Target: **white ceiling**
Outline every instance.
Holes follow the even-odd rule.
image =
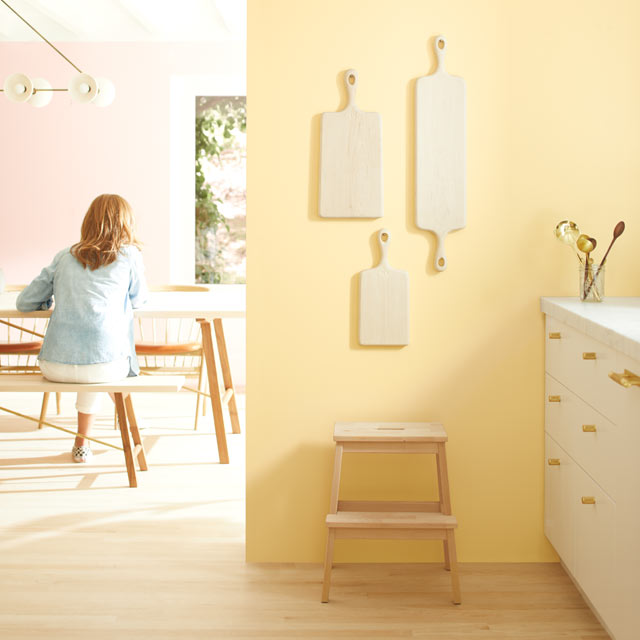
[[[49,41],[68,42],[202,42],[240,40],[246,40],[246,0],[4,0],[16,11],[46,37]],[[38,36],[0,1],[0,41],[23,42],[41,40]]]

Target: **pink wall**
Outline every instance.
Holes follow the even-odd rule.
[[[10,102],[0,93],[0,265],[9,284],[29,282],[59,249],[77,242],[82,218],[92,198],[103,192],[118,193],[128,199],[136,212],[149,280],[155,283],[168,282],[169,222],[169,86],[171,75],[227,75],[244,74],[244,47],[237,44],[189,43],[185,44],[145,43],[56,43],[59,49],[82,70],[95,76],[106,76],[114,82],[117,93],[115,102],[106,108],[74,104],[67,93],[56,93],[48,106],[39,109]],[[44,43],[0,43],[0,83],[11,73],[20,71],[32,77],[45,77],[55,88],[66,87],[75,70]]]

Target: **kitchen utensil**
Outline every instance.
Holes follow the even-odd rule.
[[[436,235],[437,241],[435,268],[441,272],[448,266],[443,244],[444,238],[450,231],[464,228],[466,224],[466,87],[462,78],[449,75],[444,68],[444,56],[448,41],[442,36],[435,38],[435,49],[438,65],[434,74],[417,79],[416,84],[416,138],[415,142],[416,156],[416,223],[419,228],[431,231]]]
[[[585,253],[586,257],[585,258],[584,280],[581,299],[584,299],[586,295],[587,285],[587,281],[589,270],[589,254],[597,247],[597,242],[594,238],[590,237],[585,234],[581,234],[577,239],[576,244],[579,250]]]
[[[574,250],[581,264],[583,261],[576,245],[576,241],[580,234],[578,226],[574,221],[564,220],[559,222],[555,229],[555,235],[560,241],[569,246]]]
[[[593,285],[593,282],[597,280],[601,269],[603,268],[608,255],[614,243],[617,239],[623,233],[625,229],[625,225],[624,221],[620,221],[615,227],[613,233],[613,237],[609,246],[605,254],[591,283],[585,293],[585,298],[587,297]]]
[[[407,345],[409,340],[409,279],[406,271],[391,268],[387,260],[387,254],[391,236],[388,230],[383,229],[377,234],[381,252],[381,260],[377,267],[360,272],[359,301],[360,305],[359,326],[359,341],[361,345]]]
[[[320,217],[341,218],[374,218],[383,216],[382,140],[381,131],[381,117],[379,113],[360,111],[355,104],[355,94],[358,82],[358,73],[353,69],[349,69],[344,76],[349,104],[340,112],[322,113],[319,192],[319,213]]]

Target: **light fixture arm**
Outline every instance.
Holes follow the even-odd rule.
[[[70,60],[33,26],[7,3],[6,0],[0,0],[4,5],[8,8],[30,28],[43,40],[63,58],[80,73],[83,71],[79,68]]]

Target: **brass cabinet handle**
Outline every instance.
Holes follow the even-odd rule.
[[[560,459],[556,458],[549,458],[548,461],[548,465],[553,466],[558,466],[561,464]]]
[[[593,433],[597,431],[596,426],[597,425],[592,425],[584,424],[586,425],[582,425],[582,431],[585,432]]]
[[[640,376],[637,375],[630,371],[625,369],[623,373],[609,372],[609,377],[617,383],[626,388],[633,386],[640,386]]]
[[[561,402],[561,397],[558,395],[549,395],[548,397],[548,401],[551,403],[557,403]]]
[[[548,335],[549,339],[561,339],[561,335],[560,332],[550,332]]]
[[[581,500],[582,504],[589,505],[596,504],[596,502],[595,497],[591,496],[582,496]]]
[[[596,360],[596,353],[594,352],[583,352],[582,356],[583,360]]]

